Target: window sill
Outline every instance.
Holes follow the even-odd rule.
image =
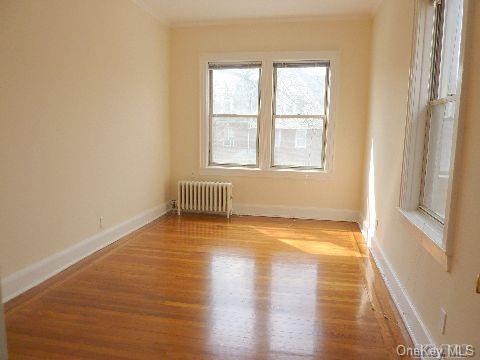
[[[447,271],[449,270],[449,258],[445,250],[442,246],[444,234],[443,233],[443,227],[437,223],[437,222],[421,212],[416,210],[406,210],[398,207],[399,211],[410,226],[411,229],[417,239],[436,261]]]
[[[309,170],[276,168],[264,169],[257,168],[237,167],[210,166],[199,169],[199,175],[238,176],[277,178],[279,177],[284,178],[310,180],[327,180],[332,178],[332,172],[323,170]]]

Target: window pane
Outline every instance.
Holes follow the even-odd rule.
[[[325,115],[325,108],[324,104],[325,100],[326,76],[327,71],[325,66],[311,66],[307,67],[276,67],[276,84],[275,115]]]
[[[217,164],[256,165],[257,141],[257,118],[243,118],[221,117],[212,117],[212,163]]]
[[[276,129],[275,132],[275,139],[274,141],[276,149],[278,147],[280,147],[282,139],[281,138],[281,129]]]
[[[460,48],[462,26],[463,6],[463,0],[450,0],[445,3],[445,12],[442,47],[441,63],[440,67],[439,98],[445,97],[451,94],[456,94],[457,90],[459,66]]]
[[[275,137],[281,136],[281,142],[279,143],[275,140],[276,145],[274,151],[274,165],[278,166],[307,167],[322,168],[323,138],[324,123],[323,119],[315,118],[287,119],[277,118],[275,121]]]
[[[254,115],[258,114],[258,104],[259,102],[258,85],[260,73],[260,68],[229,68],[227,69],[215,69],[211,70],[212,82],[213,87],[212,91],[213,101],[213,114],[227,114],[250,115]]]
[[[430,123],[428,149],[426,161],[425,176],[423,194],[423,206],[436,214],[443,219],[445,215],[446,198],[448,182],[450,173],[450,168],[455,108],[455,102],[449,102],[449,103],[438,105],[432,107]]]

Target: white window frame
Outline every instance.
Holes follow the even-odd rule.
[[[259,155],[258,140],[258,134],[259,130],[258,125],[260,119],[261,105],[260,100],[262,69],[258,62],[233,63],[225,62],[221,65],[227,65],[227,67],[221,66],[215,66],[219,64],[209,62],[208,77],[209,84],[208,85],[209,89],[208,96],[208,126],[209,132],[208,136],[209,140],[208,161],[209,166],[232,167],[257,167]],[[213,70],[218,69],[232,68],[229,66],[233,64],[233,68],[259,69],[258,88],[257,98],[258,104],[257,114],[232,114],[234,113],[216,114],[213,111],[213,101],[212,97],[213,91],[213,85],[212,80]],[[231,118],[256,118],[257,127],[256,138],[257,148],[255,158],[255,164],[221,163],[214,163],[212,149],[212,137],[213,133],[211,128],[214,117]],[[235,143],[234,137],[231,142],[232,144],[226,147],[233,147]],[[233,129],[227,128],[228,133],[233,132]],[[210,65],[214,65],[215,69],[210,68]],[[229,104],[230,109],[232,104]],[[225,146],[225,140],[223,145]]]
[[[200,73],[200,106],[199,173],[201,175],[272,177],[280,176],[290,178],[307,178],[319,180],[331,179],[333,172],[334,138],[335,122],[336,87],[338,55],[336,51],[301,51],[299,52],[271,52],[237,53],[202,54],[199,61]],[[327,124],[325,132],[325,160],[323,169],[276,168],[272,166],[271,154],[274,150],[271,136],[273,121],[272,122],[273,68],[273,62],[308,61],[330,61],[329,94],[330,98],[328,104]],[[208,64],[225,62],[240,63],[257,61],[262,63],[260,85],[260,101],[261,105],[258,124],[259,132],[258,151],[259,155],[257,167],[209,166],[209,100],[209,79]]]
[[[460,54],[458,96],[454,120],[450,175],[448,183],[445,217],[444,225],[420,209],[420,200],[424,159],[425,135],[426,135],[429,97],[429,82],[431,63],[430,59],[433,21],[432,10],[432,0],[415,0],[415,10],[409,92],[405,136],[403,165],[399,207],[399,211],[410,226],[414,235],[428,252],[442,265],[445,270],[449,271],[452,244],[451,237],[450,214],[453,207],[452,198],[452,188],[455,181],[456,148],[458,144],[457,133],[459,125],[459,114],[461,95],[461,87],[463,67],[463,56],[465,44],[466,18],[468,11],[468,0],[464,0],[464,7]]]

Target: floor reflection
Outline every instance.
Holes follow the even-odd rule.
[[[6,316],[11,358],[48,359],[54,358],[69,359],[81,353],[85,358],[166,359],[265,360],[363,359],[381,360],[395,358],[393,351],[397,345],[412,346],[405,328],[399,328],[400,315],[392,309],[389,294],[358,230],[348,223],[250,217],[233,217],[229,222],[217,216],[186,216],[158,220],[116,246],[96,255],[77,267],[14,301]]]
[[[255,345],[255,314],[254,301],[255,297],[254,290],[255,262],[253,258],[242,257],[237,255],[221,254],[213,254],[210,267],[211,284],[210,305],[210,332],[209,341],[218,351],[218,347],[240,347],[244,349],[254,349]]]
[[[276,260],[271,264],[271,289],[270,300],[271,304],[269,317],[270,335],[270,347],[271,351],[308,355],[315,353],[315,330],[317,286],[317,264],[292,263]]]

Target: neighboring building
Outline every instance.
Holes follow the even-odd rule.
[[[323,150],[323,124],[318,120],[299,121],[277,121],[273,142],[275,147],[274,156],[274,164],[278,166],[292,166],[307,167],[318,166],[321,162]],[[233,159],[236,163],[251,164],[255,164],[256,160],[257,134],[256,121],[240,121],[237,119],[223,119],[214,123],[213,140],[212,146],[215,154],[214,163],[227,163]]]

